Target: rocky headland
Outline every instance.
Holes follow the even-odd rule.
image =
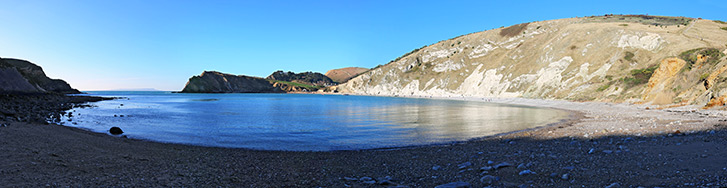
[[[18,59],[4,58],[0,58],[0,93],[23,93],[27,94],[50,93],[75,94],[80,93],[78,90],[74,89],[65,81],[58,79],[52,79],[47,77],[40,66],[34,64],[28,61]]]
[[[296,73],[292,72],[277,71],[265,78],[254,77],[250,76],[229,74],[212,71],[205,71],[199,76],[193,76],[187,83],[181,93],[279,93],[302,92],[313,92],[325,87],[337,84],[323,74],[311,72]]]

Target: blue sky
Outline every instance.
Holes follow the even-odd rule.
[[[74,87],[83,90],[97,90],[135,88],[155,88],[163,90],[181,90],[189,77],[207,70],[264,77],[276,70],[325,72],[330,69],[354,66],[370,68],[387,62],[413,49],[464,34],[526,22],[582,16],[609,14],[641,14],[698,17],[709,19],[727,20],[727,5],[721,1],[535,1],[405,1],[389,0],[279,1],[273,0],[259,1],[103,0],[34,0],[12,1],[0,0],[0,57],[26,59],[42,66],[50,77],[64,79]]]

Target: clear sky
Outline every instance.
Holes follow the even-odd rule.
[[[605,14],[641,14],[698,17],[709,19],[727,20],[727,5],[722,1],[617,1],[613,0],[603,1],[456,1],[343,0],[321,1],[294,0],[288,1],[267,0],[251,1],[201,0],[197,1],[163,0],[0,0],[0,57],[25,59],[40,65],[50,77],[63,79],[79,90],[96,90],[142,88],[154,88],[162,90],[181,90],[188,78],[207,70],[264,77],[276,70],[325,72],[330,69],[354,66],[370,68],[387,62],[413,49],[465,34],[526,22]]]

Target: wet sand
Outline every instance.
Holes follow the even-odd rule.
[[[464,182],[474,187],[482,187],[490,183],[497,187],[604,187],[616,183],[623,187],[718,187],[727,185],[727,118],[722,111],[692,110],[698,107],[684,107],[662,110],[645,110],[647,106],[588,102],[584,103],[548,100],[515,99],[483,99],[492,102],[557,108],[576,112],[573,120],[550,126],[509,134],[488,137],[467,142],[443,145],[355,151],[311,152],[259,151],[252,150],[204,147],[159,143],[130,139],[63,126],[23,122],[5,117],[0,124],[0,182],[5,186],[44,186],[119,187],[123,186],[264,187],[385,187],[398,185],[404,187],[431,187],[452,182]],[[44,103],[42,98],[24,102],[14,97],[13,101],[43,106],[58,106],[58,103]],[[451,98],[457,100],[483,101],[482,98]],[[505,163],[512,165],[496,169],[492,168]],[[32,113],[46,113],[41,109]]]

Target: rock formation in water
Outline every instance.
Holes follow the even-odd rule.
[[[346,93],[378,95],[396,95],[488,97],[516,97],[581,101],[630,102],[670,106],[688,105],[721,106],[727,101],[727,62],[725,58],[727,40],[727,26],[725,22],[691,18],[635,15],[607,15],[534,22],[463,35],[415,50],[387,64],[375,68],[331,89]]]
[[[62,80],[58,79],[51,79],[46,76],[41,67],[30,62],[24,60],[5,58],[0,58],[0,93],[61,93],[68,94],[81,93],[77,90],[72,88],[69,84]]]
[[[314,72],[301,72],[303,73],[286,72],[278,70],[279,71],[274,72],[265,79],[272,80],[300,83],[303,84],[317,86],[328,86],[335,85],[335,82],[328,77],[320,73]]]
[[[358,67],[345,67],[347,68],[334,69],[330,70],[325,73],[325,77],[326,76],[330,78],[335,82],[338,83],[344,83],[351,79],[352,78],[360,74],[369,70],[370,69]]]

